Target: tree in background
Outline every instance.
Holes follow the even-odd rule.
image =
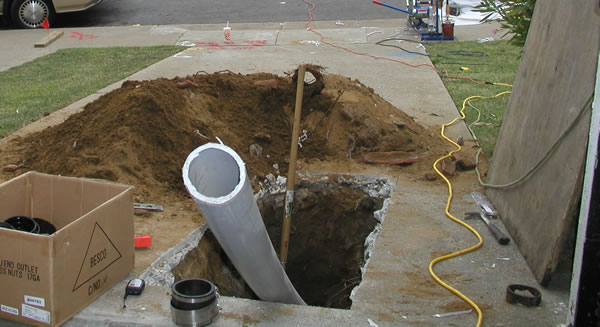
[[[491,17],[497,14],[501,16],[500,20],[503,28],[509,31],[505,34],[513,33],[514,34],[510,41],[512,43],[519,46],[523,46],[525,43],[533,14],[536,0],[482,0],[480,4],[474,8],[477,11],[488,14],[480,21],[489,21]]]

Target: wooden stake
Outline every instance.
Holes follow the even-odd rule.
[[[289,244],[289,238],[291,226],[291,218],[294,196],[294,190],[296,170],[296,164],[299,132],[304,88],[304,79],[306,68],[303,64],[298,68],[297,81],[297,90],[293,125],[290,154],[285,202],[284,213],[281,237],[280,260],[285,269],[285,267],[287,260]]]

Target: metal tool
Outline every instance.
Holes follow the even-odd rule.
[[[134,209],[150,211],[155,212],[161,212],[164,210],[163,206],[154,204],[148,204],[138,203],[134,203]]]
[[[470,212],[465,214],[465,219],[468,219],[479,218],[484,221],[493,237],[497,240],[499,244],[504,245],[506,245],[510,243],[510,239],[496,226],[494,224],[490,223],[489,219],[477,212]]]
[[[484,216],[491,218],[498,218],[498,214],[491,203],[484,194],[483,194],[479,192],[472,192],[471,195],[475,203],[479,208]]]

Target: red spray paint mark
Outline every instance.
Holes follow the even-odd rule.
[[[76,38],[77,40],[92,39],[96,38],[98,37],[92,34],[85,34],[77,32],[72,32],[70,38]]]
[[[228,49],[233,50],[250,50],[260,46],[267,45],[267,40],[245,40],[238,42],[229,40],[222,43],[216,42],[202,42],[204,41],[193,42],[198,46],[207,47],[208,49],[215,50],[224,50]]]

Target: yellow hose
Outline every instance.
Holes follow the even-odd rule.
[[[428,268],[430,274],[435,281],[468,304],[476,311],[478,317],[476,326],[480,327],[483,320],[483,313],[477,304],[459,291],[443,281],[436,275],[433,268],[438,263],[461,255],[475,251],[483,245],[483,240],[480,234],[474,228],[450,214],[450,209],[453,196],[452,184],[448,179],[437,167],[438,163],[445,159],[462,150],[461,146],[449,138],[445,134],[445,129],[458,121],[466,118],[464,111],[468,102],[474,99],[483,99],[483,96],[471,96],[464,100],[460,112],[460,116],[450,122],[443,125],[441,129],[440,134],[444,139],[456,147],[456,149],[451,151],[447,154],[434,162],[433,168],[436,172],[446,183],[448,187],[448,196],[445,209],[445,213],[448,218],[464,227],[473,233],[478,238],[478,243],[468,248],[449,254],[438,257],[431,261]],[[510,91],[506,91],[493,96],[496,97],[510,93]],[[496,83],[492,83],[495,85],[512,86],[510,84]]]

